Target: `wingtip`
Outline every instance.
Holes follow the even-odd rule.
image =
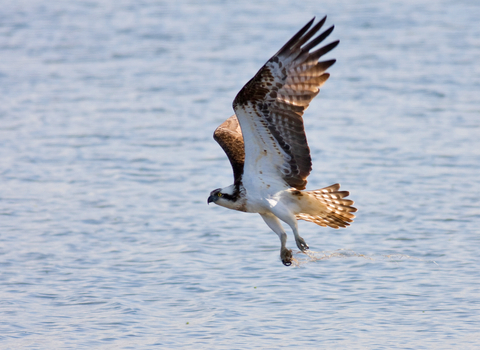
[[[305,28],[308,30],[312,25],[314,22],[316,18],[315,16],[308,22],[307,23],[304,27]]]

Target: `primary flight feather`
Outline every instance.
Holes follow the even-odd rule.
[[[224,150],[232,166],[234,175],[234,183],[227,187],[217,189],[211,192],[208,201],[230,209],[260,214],[268,226],[279,236],[281,243],[280,258],[285,265],[291,265],[292,253],[286,246],[287,236],[281,224],[280,220],[288,224],[294,233],[297,246],[303,252],[309,247],[298,233],[297,219],[313,222],[321,226],[329,226],[335,228],[348,226],[353,220],[356,208],[352,207],[353,201],[345,198],[350,192],[339,191],[340,185],[336,184],[318,190],[306,191],[307,178],[312,169],[312,162],[304,128],[302,116],[312,99],[319,93],[319,89],[329,77],[328,68],[335,63],[334,59],[319,62],[320,58],[338,45],[339,41],[335,41],[317,49],[316,48],[333,30],[333,26],[321,33],[317,34],[325,22],[326,17],[313,26],[315,17],[287,42],[257,73],[240,91],[234,99],[233,106],[235,113],[217,128],[214,133],[214,138]]]

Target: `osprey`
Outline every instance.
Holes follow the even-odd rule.
[[[336,184],[321,189],[306,191],[307,178],[312,168],[311,157],[305,134],[302,115],[313,98],[319,93],[319,89],[330,76],[325,71],[335,63],[335,59],[318,62],[320,58],[338,45],[339,40],[314,50],[333,30],[334,26],[316,35],[326,21],[326,16],[314,26],[315,17],[287,42],[257,73],[239,92],[233,102],[234,115],[229,118],[214,131],[214,138],[226,153],[233,169],[234,183],[229,186],[213,190],[207,201],[230,209],[251,213],[259,213],[269,227],[279,236],[281,243],[280,257],[284,265],[289,266],[292,261],[292,251],[286,248],[287,237],[280,220],[286,223],[292,230],[298,247],[302,252],[309,248],[304,239],[299,235],[297,219],[313,222],[321,226],[336,228],[348,226],[355,216],[356,208],[352,207],[353,201],[345,198],[350,192],[339,191],[340,185]]]

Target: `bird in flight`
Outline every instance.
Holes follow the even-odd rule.
[[[312,164],[309,147],[307,143],[302,116],[312,99],[319,93],[319,89],[331,75],[325,71],[335,63],[334,59],[319,62],[320,58],[338,45],[339,41],[335,41],[319,48],[316,47],[333,31],[334,25],[317,35],[326,21],[326,16],[314,26],[315,17],[310,21],[277,52],[238,93],[233,102],[234,115],[221,124],[214,132],[214,138],[226,153],[233,169],[234,183],[229,186],[213,190],[208,197],[208,201],[227,208],[248,213],[259,213],[266,223],[279,237],[281,242],[280,257],[284,265],[289,266],[292,262],[292,251],[286,248],[287,235],[280,221],[285,222],[293,232],[297,247],[303,252],[309,248],[305,241],[299,234],[297,220],[306,220],[325,227],[339,228],[348,226],[355,216],[352,212],[357,211],[352,200],[346,198],[350,192],[339,190],[340,185],[336,184],[316,190],[305,191],[308,176],[312,169]]]

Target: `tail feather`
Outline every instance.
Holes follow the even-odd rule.
[[[334,228],[344,227],[349,226],[355,216],[352,212],[357,212],[356,208],[351,206],[355,203],[349,199],[343,199],[349,195],[349,191],[339,191],[340,186],[339,184],[335,184],[321,189],[310,191],[301,191],[301,197],[306,196],[307,200],[299,201],[301,212],[297,214],[295,218],[312,222],[324,227],[328,226]]]

